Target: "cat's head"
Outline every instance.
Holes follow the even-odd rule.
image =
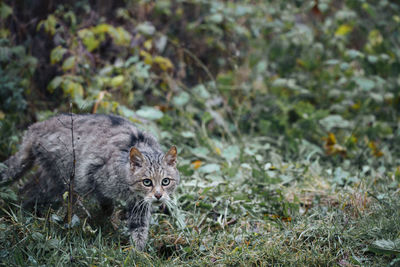
[[[176,167],[177,161],[177,150],[175,146],[172,146],[166,154],[140,152],[137,148],[133,147],[130,150],[129,158],[130,162],[130,189],[136,196],[140,196],[142,198],[148,203],[158,205],[169,201],[180,180],[180,176]]]

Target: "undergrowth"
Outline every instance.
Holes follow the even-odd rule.
[[[157,212],[152,218],[149,241],[144,252],[133,251],[122,216],[123,202],[112,218],[99,218],[97,205],[90,199],[82,199],[82,204],[75,207],[71,224],[65,224],[66,206],[30,213],[20,207],[21,200],[17,193],[30,174],[14,185],[0,188],[0,264],[6,266],[139,266],[147,265],[194,266],[398,266],[400,262],[399,188],[400,184],[399,76],[400,68],[399,4],[394,1],[345,0],[273,1],[167,0],[101,1],[97,4],[86,0],[63,2],[63,1],[4,1],[0,3],[0,160],[4,160],[17,151],[19,141],[27,126],[61,112],[90,113],[112,113],[128,118],[140,128],[153,133],[165,149],[174,143],[178,148],[179,168],[182,180],[175,195],[177,209]]]

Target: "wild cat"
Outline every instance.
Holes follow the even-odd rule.
[[[103,209],[110,214],[115,200],[124,200],[127,204],[127,222],[131,237],[137,249],[143,250],[147,240],[151,207],[170,202],[170,197],[179,183],[181,177],[176,167],[177,161],[177,150],[174,145],[164,154],[155,138],[149,134],[139,130],[131,123],[122,117],[111,115],[87,115],[66,114],[53,117],[45,121],[36,123],[30,126],[23,138],[18,152],[4,162],[5,168],[0,170],[0,185],[10,183],[18,179],[32,166],[37,165],[36,180],[30,182],[28,190],[32,196],[31,201],[41,204],[52,201],[60,197],[66,190],[71,173],[74,169],[74,191],[80,196],[92,195],[97,199]]]

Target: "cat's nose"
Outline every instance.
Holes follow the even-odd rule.
[[[158,192],[157,191],[154,195],[157,199],[158,201],[162,196],[162,194]]]

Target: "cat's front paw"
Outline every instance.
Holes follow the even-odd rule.
[[[141,227],[136,229],[131,232],[131,240],[136,249],[136,250],[143,251],[145,247],[147,240],[148,233],[148,229],[143,227]]]

